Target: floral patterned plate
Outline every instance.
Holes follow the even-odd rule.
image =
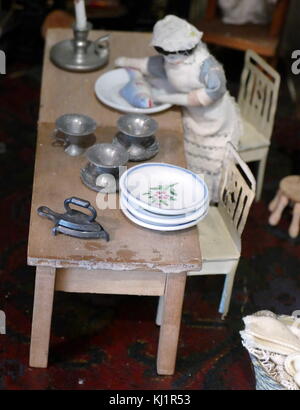
[[[124,203],[121,209],[122,209],[122,211],[126,217],[136,224],[145,228],[152,229],[150,230],[165,231],[176,231],[186,229],[194,226],[207,215],[208,210],[198,218],[187,223],[174,225],[169,225],[153,224],[145,222],[139,219],[135,216],[126,208],[125,204]]]
[[[134,216],[142,221],[150,224],[163,225],[177,225],[187,223],[199,218],[204,214],[205,214],[209,205],[208,201],[202,204],[199,209],[185,214],[173,215],[162,215],[148,211],[141,207],[134,204],[123,194],[121,194],[120,199],[120,205],[125,208]]]
[[[205,203],[209,201],[208,190],[204,180],[198,175],[184,168],[169,164],[161,163],[144,163],[128,169],[120,178],[120,191],[135,205],[143,208],[146,210],[162,215],[174,215],[185,214],[197,210]]]

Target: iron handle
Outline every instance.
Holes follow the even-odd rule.
[[[73,210],[70,208],[70,204],[76,205],[87,209],[91,212],[91,215],[87,217],[90,222],[94,221],[97,216],[97,214],[95,208],[89,203],[91,202],[75,197],[70,197],[72,198],[68,198],[64,201],[64,205],[67,212],[69,212]]]
[[[38,216],[39,215],[45,217],[55,222],[56,222],[60,215],[54,212],[49,208],[45,206],[42,206],[37,209]]]

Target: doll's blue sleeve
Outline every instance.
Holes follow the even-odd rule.
[[[129,81],[125,85],[125,86],[120,89],[120,95],[130,104],[135,107],[140,108],[149,108],[153,107],[153,102],[149,85],[144,79],[142,73],[138,70],[127,68],[127,72],[129,77]]]
[[[212,56],[210,56],[202,63],[199,79],[201,83],[205,85],[205,91],[212,101],[216,101],[223,96],[226,91],[226,79],[225,74],[223,68],[219,62]]]
[[[166,74],[164,66],[164,59],[162,55],[155,55],[157,56],[152,56],[148,58],[148,64],[147,68],[148,72],[151,76],[160,78],[164,79],[166,78]]]

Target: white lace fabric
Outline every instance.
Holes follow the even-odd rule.
[[[295,380],[296,371],[286,367],[288,357],[300,357],[300,338],[298,332],[299,326],[295,318],[288,316],[277,316],[271,312],[267,311],[261,311],[253,315],[244,317],[245,329],[240,332],[243,345],[248,351],[252,355],[257,359],[264,370],[271,378],[288,390],[300,390],[300,386]]]

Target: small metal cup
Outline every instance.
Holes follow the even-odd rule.
[[[129,152],[129,161],[142,161],[150,159],[158,153],[159,149],[159,144],[154,134],[158,128],[158,124],[155,120],[148,116],[143,114],[137,114],[134,113],[121,116],[117,121],[117,125],[119,132],[115,137],[113,143],[118,146],[122,146]]]
[[[120,117],[117,122],[118,129],[123,133],[130,137],[137,140],[136,142],[140,141],[144,138],[146,138],[154,135],[158,128],[158,123],[152,118],[146,115],[142,114],[127,114]]]
[[[53,136],[55,139],[54,145],[63,145],[67,154],[71,156],[77,156],[82,154],[86,150],[86,146],[93,140],[93,143],[96,138],[92,139],[92,138],[97,126],[96,122],[91,118],[85,115],[81,114],[64,114],[56,120],[56,127],[53,133]]]
[[[121,167],[122,167],[129,161],[129,154],[123,147],[105,143],[96,144],[89,148],[86,153],[86,156],[89,161],[85,168],[81,170],[81,179],[88,187],[96,191],[108,193],[116,192],[118,189],[118,185]]]

